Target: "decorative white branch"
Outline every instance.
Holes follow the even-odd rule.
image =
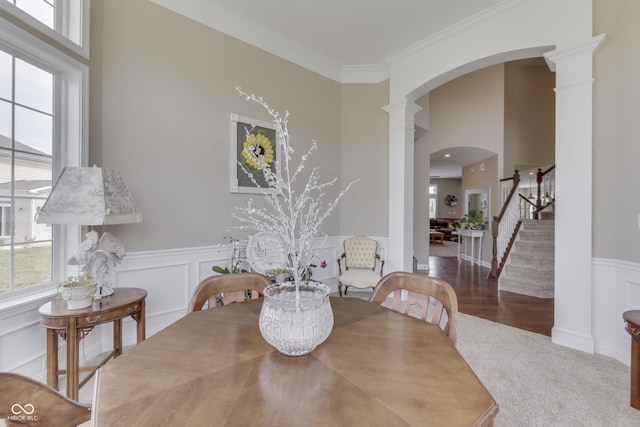
[[[328,236],[320,231],[321,224],[333,211],[342,197],[357,180],[353,181],[346,186],[333,201],[323,205],[322,201],[325,195],[325,189],[336,182],[337,178],[325,183],[320,183],[318,167],[312,170],[302,192],[296,194],[294,184],[299,179],[309,155],[317,148],[317,142],[313,141],[309,150],[302,156],[299,164],[292,175],[290,171],[294,150],[291,144],[288,123],[289,112],[285,111],[284,118],[268,105],[263,98],[244,92],[239,86],[235,89],[248,101],[256,102],[266,109],[273,119],[276,131],[277,149],[280,154],[275,163],[275,172],[263,159],[248,149],[242,150],[255,158],[269,187],[261,188],[251,173],[239,162],[243,170],[261,192],[270,208],[255,207],[251,198],[245,207],[236,207],[233,217],[245,224],[238,228],[253,230],[257,232],[269,232],[277,238],[284,249],[287,260],[287,268],[291,270],[297,288],[319,250],[313,248],[314,239],[319,235]]]

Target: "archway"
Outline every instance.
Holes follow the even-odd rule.
[[[543,2],[529,2],[493,15],[484,21],[442,39],[392,67],[390,105],[384,108],[389,114],[389,252],[388,261],[390,270],[410,270],[412,266],[414,217],[413,148],[414,116],[422,108],[414,102],[435,87],[464,73],[504,61],[544,56],[551,69],[556,72],[556,176],[558,200],[563,198],[556,211],[555,325],[552,334],[553,342],[588,352],[594,352],[594,342],[591,329],[592,311],[591,288],[591,207],[592,105],[592,55],[605,36],[591,37],[591,16],[590,5],[573,4],[571,10],[554,10],[564,6]],[[582,213],[577,219],[572,214],[576,209]],[[570,205],[572,210],[561,208]],[[551,46],[563,46],[553,50]]]

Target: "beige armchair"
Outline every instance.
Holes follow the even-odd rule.
[[[384,260],[377,253],[377,249],[378,245],[377,241],[363,236],[356,236],[344,241],[344,253],[338,258],[339,280],[339,293],[342,297],[342,287],[345,287],[345,296],[349,286],[361,289],[374,288],[383,275]],[[376,266],[379,266],[379,271],[376,271]]]

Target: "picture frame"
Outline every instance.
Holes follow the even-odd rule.
[[[243,116],[232,112],[230,115],[230,192],[237,193],[262,194],[260,187],[264,188],[268,187],[260,169],[257,169],[247,163],[242,154],[244,147],[244,143],[247,138],[247,132],[251,135],[264,135],[271,143],[273,151],[273,163],[275,166],[280,155],[275,126],[272,123]],[[251,179],[243,169],[242,165],[252,174],[259,187]]]

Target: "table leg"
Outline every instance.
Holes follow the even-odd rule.
[[[640,340],[632,336],[631,351],[631,376],[630,399],[630,405],[636,409],[640,409]]]
[[[113,339],[114,357],[117,357],[122,354],[122,319],[117,319],[113,321]]]
[[[137,319],[137,344],[139,344],[145,340],[146,329],[145,328],[145,300],[141,301],[141,309],[139,315]]]
[[[67,332],[67,376],[66,380],[67,384],[67,397],[74,400],[78,400],[79,390],[79,345],[80,335],[77,326],[77,318],[73,316],[68,317]]]
[[[58,390],[59,386],[58,381],[58,335],[56,330],[48,328],[46,333],[47,337],[47,384],[54,389]]]

